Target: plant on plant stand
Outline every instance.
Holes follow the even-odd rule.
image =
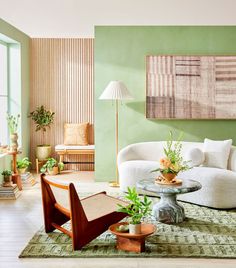
[[[29,166],[30,166],[31,162],[30,162],[28,157],[24,157],[23,159],[19,160],[17,160],[16,167],[17,165],[17,169],[19,174],[24,174]]]
[[[3,187],[7,187],[12,186],[12,171],[10,170],[2,170],[4,171],[0,174],[3,175]]]
[[[143,218],[151,214],[151,201],[145,195],[142,200],[137,193],[135,188],[129,188],[128,186],[128,192],[125,198],[129,201],[129,205],[127,206],[123,206],[119,204],[118,212],[122,212],[128,214],[129,218],[129,233],[134,234],[140,234],[141,232],[141,222]]]
[[[15,116],[8,114],[7,115],[7,121],[10,134],[11,143],[10,150],[12,152],[17,152],[18,148],[18,144],[17,139],[18,141],[18,136],[17,132],[18,128],[20,115]]]
[[[177,141],[173,142],[173,135],[171,131],[169,135],[169,140],[167,140],[166,144],[166,148],[164,148],[164,151],[165,157],[161,158],[160,161],[160,168],[158,168],[152,171],[153,172],[160,171],[161,175],[160,179],[167,183],[171,183],[175,182],[175,179],[177,175],[180,171],[184,171],[190,169],[188,165],[188,161],[184,161],[182,155],[181,157],[182,147],[181,139],[182,137],[182,132],[178,137]]]
[[[48,172],[49,175],[56,175],[61,172],[64,168],[64,163],[62,162],[57,162],[57,160],[53,158],[48,158],[46,163],[44,164],[40,170],[43,173]]]
[[[55,113],[45,109],[45,108],[42,104],[42,106],[36,108],[36,110],[30,113],[29,118],[30,116],[35,123],[36,125],[36,132],[39,131],[41,131],[42,135],[42,143],[41,145],[37,145],[36,152],[36,156],[40,161],[45,160],[50,157],[51,153],[51,146],[46,144],[45,143],[45,133],[48,128],[50,128],[50,127],[54,121],[54,117]]]

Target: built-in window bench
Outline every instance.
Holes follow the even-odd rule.
[[[93,155],[94,157],[95,149],[95,145],[88,145],[84,146],[74,145],[56,145],[55,147],[55,151],[59,156],[60,157],[59,161],[64,163],[65,164],[94,164],[94,159],[93,162],[64,162],[63,160],[64,156],[67,155]]]

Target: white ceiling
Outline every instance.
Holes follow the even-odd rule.
[[[81,0],[0,0],[0,18],[8,22],[27,34],[32,37],[94,37],[94,25],[236,25],[236,0],[87,0],[83,1]]]

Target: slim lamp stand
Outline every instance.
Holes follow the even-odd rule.
[[[114,187],[119,187],[119,183],[118,170],[117,162],[118,150],[118,100],[115,101],[116,116],[116,120],[115,133],[116,149],[116,159],[115,157],[116,163],[116,181],[109,182],[109,186]]]
[[[115,155],[116,165],[116,180],[109,183],[110,187],[119,187],[119,178],[117,162],[118,152],[119,145],[118,144],[118,112],[119,100],[129,100],[133,99],[128,90],[122,81],[110,81],[110,82],[103,92],[99,98],[99,99],[106,100],[115,100],[115,118],[116,116],[115,128],[116,156]]]

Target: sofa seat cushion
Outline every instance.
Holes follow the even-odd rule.
[[[131,161],[127,161],[122,163],[119,167],[119,169],[120,187],[122,191],[127,191],[127,187],[136,187],[136,185],[137,181],[142,179],[149,178],[153,178],[157,176],[157,172],[150,172],[153,170],[158,168],[160,164],[156,161],[137,160],[133,160]]]
[[[192,179],[197,181],[201,183],[202,187],[200,190],[195,192],[181,195],[178,195],[178,199],[184,201],[206,206],[217,208],[231,208],[236,207],[236,197],[235,199],[236,191],[236,173],[232,171],[224,169],[217,168],[203,167],[195,167],[187,171],[183,172],[178,175],[178,178],[187,179]]]

